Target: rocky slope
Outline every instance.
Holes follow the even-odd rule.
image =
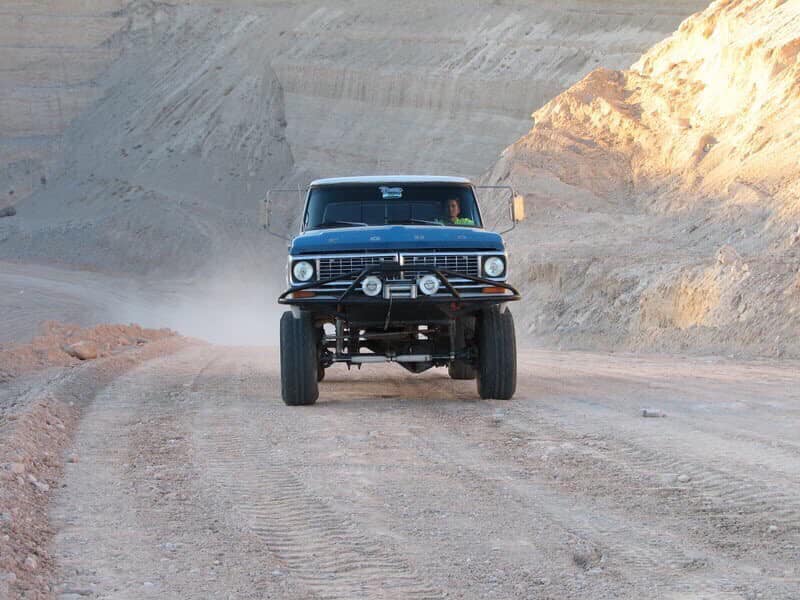
[[[322,175],[383,171],[420,172],[438,171],[472,175],[481,174],[502,149],[528,129],[530,107],[543,104],[596,66],[623,68],[632,63],[642,51],[675,29],[680,19],[705,5],[706,0],[681,0],[665,7],[634,0],[607,2],[572,0],[555,7],[523,2],[486,2],[471,0],[393,2],[355,1],[276,2],[269,0],[239,0],[222,4],[211,0],[73,0],[40,2],[9,0],[0,7],[0,170],[0,208],[41,189],[63,169],[62,156],[72,154],[71,142],[61,135],[78,114],[92,114],[92,104],[109,92],[103,73],[130,46],[142,51],[155,40],[141,34],[141,25],[172,6],[189,22],[234,18],[250,20],[246,33],[222,42],[219,60],[224,66],[229,51],[242,40],[258,37],[260,53],[253,65],[271,62],[285,91],[289,140],[301,169]],[[192,27],[172,31],[183,51],[194,46]],[[162,45],[156,49],[181,56]]]
[[[62,135],[67,152],[65,172],[19,206],[18,216],[0,224],[0,253],[15,259],[48,259],[118,271],[168,275],[190,275],[202,267],[229,268],[230,264],[252,266],[262,260],[269,247],[257,225],[259,197],[293,169],[292,155],[285,137],[282,89],[267,61],[258,17],[181,11],[151,3],[138,3],[127,10],[129,48],[101,79],[104,97],[78,116]]]
[[[263,279],[264,255],[273,247],[257,228],[256,208],[264,190],[280,181],[304,183],[313,176],[381,171],[479,174],[506,145],[529,127],[528,106],[540,104],[596,66],[626,66],[703,1],[684,0],[666,10],[635,2],[571,2],[557,9],[522,3],[487,3],[463,0],[442,3],[308,2],[241,1],[222,5],[209,1],[169,2],[103,0],[44,4],[15,0],[0,12],[0,34],[13,51],[0,60],[0,88],[25,98],[44,98],[40,104],[0,100],[10,117],[0,135],[6,154],[0,165],[0,185],[9,189],[1,203],[17,203],[18,217],[0,220],[0,258],[57,260],[81,266],[153,275],[190,275],[210,265],[222,271],[246,270]],[[43,156],[22,151],[31,140],[46,140],[53,169],[42,168]],[[292,196],[278,211],[287,223],[299,210]],[[282,279],[278,262],[268,261],[276,279]]]
[[[513,239],[517,268],[521,270],[528,298],[522,317],[529,334],[569,345],[589,345],[608,342],[618,346],[718,352],[741,351],[760,354],[800,354],[800,202],[800,173],[796,158],[800,141],[794,125],[800,122],[800,3],[796,0],[721,0],[684,22],[676,33],[647,52],[627,71],[598,69],[534,113],[535,128],[507,149],[487,177],[492,182],[511,182],[526,194],[531,218]]]
[[[483,172],[505,146],[529,129],[531,107],[539,107],[596,67],[627,68],[643,51],[672,32],[683,18],[707,5],[707,0],[681,0],[668,6],[632,0],[606,2],[571,0],[555,5],[519,1],[487,2],[476,0],[385,2],[359,0],[279,5],[269,9],[277,28],[272,62],[286,93],[288,137],[299,165],[319,174],[358,174],[366,172],[444,172],[475,176]]]
[[[101,92],[94,80],[119,56],[121,47],[111,41],[127,24],[127,19],[119,11],[125,5],[125,0],[4,0],[0,9],[0,207],[12,204],[47,185],[47,181],[63,170],[63,146],[61,134],[71,121],[100,96]]]

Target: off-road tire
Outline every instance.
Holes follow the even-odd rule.
[[[512,314],[507,308],[494,306],[481,312],[478,322],[477,331],[479,350],[479,357],[477,373],[477,390],[482,399],[510,400],[515,393],[517,366],[515,332]]]
[[[295,318],[290,310],[282,315],[280,326],[281,391],[283,400],[286,405],[292,406],[313,405],[318,398],[318,374],[317,337],[309,314],[301,312],[299,318]]]
[[[477,374],[474,366],[468,362],[463,360],[455,360],[448,365],[448,373],[451,379],[456,380],[474,380]],[[462,350],[466,345],[466,324],[464,319],[460,319],[456,321],[455,332],[455,346],[456,350]],[[469,321],[474,321],[471,317]],[[472,332],[472,327],[469,331]]]

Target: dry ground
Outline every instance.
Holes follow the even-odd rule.
[[[390,365],[352,373],[334,367],[321,387],[321,401],[312,408],[287,408],[280,402],[277,352],[271,349],[195,347],[147,362],[111,382],[85,411],[73,450],[79,462],[67,465],[64,486],[55,493],[51,517],[58,532],[53,546],[58,590],[66,598],[374,598],[797,598],[800,593],[800,476],[797,393],[800,377],[797,363],[739,363],[711,360],[529,351],[522,353],[520,390],[512,403],[478,401],[472,382],[451,382],[440,370],[415,378]],[[642,418],[642,407],[661,409],[667,418]]]
[[[280,400],[277,349],[266,347],[225,347],[176,339],[62,372],[46,371],[7,382],[0,389],[0,402],[16,420],[0,418],[0,431],[15,431],[28,458],[18,458],[35,478],[22,511],[3,513],[0,535],[26,534],[20,542],[16,583],[0,571],[0,596],[68,598],[439,598],[800,598],[800,405],[800,364],[789,360],[750,361],[520,349],[519,390],[513,402],[480,402],[472,382],[452,382],[439,369],[416,377],[393,365],[348,372],[343,366],[329,370],[317,406],[289,409]],[[99,290],[112,288],[103,275],[32,268],[25,274],[6,265],[2,291],[17,291],[20,282],[51,295],[50,315],[60,306],[104,306]],[[9,323],[16,330],[39,316],[33,303]],[[643,407],[665,412],[665,418],[643,418]],[[31,553],[40,560],[33,570],[22,564]],[[0,475],[18,481],[9,462]],[[50,416],[39,427],[36,415],[43,411]],[[16,423],[32,425],[30,437]]]

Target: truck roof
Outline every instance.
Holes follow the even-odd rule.
[[[324,185],[363,184],[372,184],[395,183],[412,184],[441,183],[465,185],[471,185],[471,180],[461,177],[435,176],[384,175],[382,176],[365,176],[345,177],[318,179],[311,182],[309,187],[326,186]]]

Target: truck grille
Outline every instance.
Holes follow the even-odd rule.
[[[433,267],[441,270],[445,270],[476,277],[480,275],[479,255],[449,255],[445,254],[437,255],[419,255],[403,254],[403,272],[405,278],[415,278],[417,272],[412,268],[415,266]]]
[[[414,279],[420,274],[420,269],[415,267],[431,267],[471,276],[480,276],[480,256],[476,255],[456,254],[400,254],[403,263],[402,272],[394,273],[387,278],[391,280]],[[319,280],[338,279],[344,279],[346,275],[360,271],[368,266],[385,262],[394,262],[398,261],[398,255],[388,254],[387,255],[339,256],[333,256],[319,259],[318,268],[318,276]]]
[[[396,255],[368,255],[363,256],[355,256],[323,258],[319,259],[319,279],[324,280],[342,277],[355,271],[363,270],[366,266],[371,265],[378,264],[382,262],[392,262],[396,261]]]

